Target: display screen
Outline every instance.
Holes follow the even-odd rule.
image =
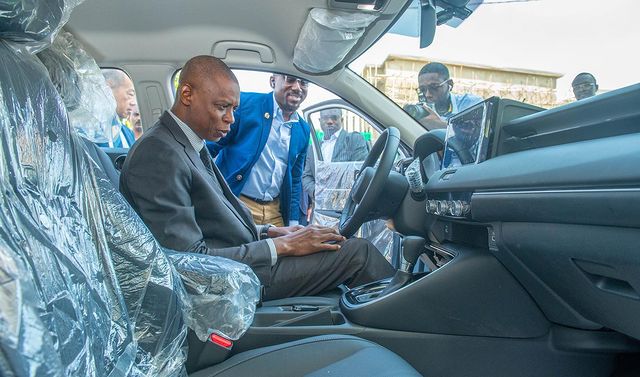
[[[488,102],[483,102],[453,116],[449,120],[445,142],[445,147],[442,162],[442,168],[447,168],[477,163],[485,161],[489,142],[488,138],[489,130],[487,126]]]

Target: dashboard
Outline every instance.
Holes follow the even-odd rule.
[[[448,130],[430,131],[415,142],[414,157],[419,163],[417,168],[406,170],[405,175],[420,174],[423,199],[414,194],[405,200],[422,212],[421,216],[408,210],[408,204],[398,210],[393,220],[399,233],[426,237],[436,267],[458,256],[461,250],[469,247],[495,256],[521,283],[551,322],[575,328],[588,329],[609,328],[640,339],[640,324],[635,319],[640,310],[640,256],[637,252],[637,243],[640,238],[640,163],[640,108],[640,85],[635,85],[547,111],[519,102],[493,97],[451,118]],[[465,139],[456,145],[455,139]]]

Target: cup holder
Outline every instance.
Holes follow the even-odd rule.
[[[333,326],[342,325],[346,323],[344,316],[338,311],[332,310],[332,306],[317,307],[306,305],[300,311],[300,306],[287,306],[263,307],[257,310],[251,327],[283,327],[306,326]]]

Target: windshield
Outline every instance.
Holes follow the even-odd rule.
[[[484,99],[495,96],[517,100],[544,108],[552,108],[640,82],[640,54],[636,45],[640,39],[640,23],[636,22],[640,11],[640,3],[632,0],[616,0],[612,3],[578,0],[485,0],[457,29],[446,25],[438,26],[433,44],[420,50],[417,30],[419,12],[415,0],[393,28],[348,67],[361,76],[428,128],[438,128],[437,122],[429,124],[428,119],[437,117],[444,122],[452,115]]]

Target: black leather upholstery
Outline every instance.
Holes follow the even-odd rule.
[[[192,377],[212,377],[251,376],[272,377],[289,376],[287,377],[302,376],[398,377],[421,376],[411,366],[398,356],[381,346],[369,341],[355,337],[343,335],[318,336],[278,345],[258,349],[241,353],[215,366],[190,375]]]

